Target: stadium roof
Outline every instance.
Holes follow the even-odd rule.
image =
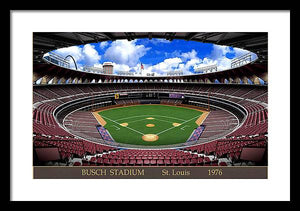
[[[44,63],[42,56],[47,52],[61,48],[86,44],[91,43],[96,43],[106,41],[112,41],[120,39],[126,39],[129,41],[139,38],[162,38],[171,41],[174,39],[180,39],[188,41],[196,41],[206,43],[210,43],[235,47],[247,50],[257,54],[258,58],[255,63],[263,64],[267,63],[268,47],[268,33],[262,32],[35,32],[33,35],[33,63]]]

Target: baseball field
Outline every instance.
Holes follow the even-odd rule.
[[[203,120],[202,114],[207,112],[201,110],[183,107],[158,104],[157,105],[151,104],[153,105],[136,105],[113,108],[100,111],[93,113],[98,122],[108,130],[115,142],[136,145],[155,146],[177,144],[186,142],[193,132]]]

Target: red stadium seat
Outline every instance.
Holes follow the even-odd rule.
[[[136,164],[137,165],[143,165],[143,160],[141,159],[137,159]]]
[[[144,165],[149,165],[150,164],[150,160],[146,159],[142,162],[144,162]]]
[[[80,162],[76,162],[72,165],[75,166],[81,166],[81,163]]]
[[[128,165],[130,161],[129,159],[123,159],[122,161],[122,165]]]
[[[130,159],[129,165],[135,165],[136,163],[136,159]]]
[[[102,165],[103,163],[103,158],[99,157],[99,159],[98,157],[96,161],[97,165]]]
[[[221,162],[220,161],[219,166],[227,166],[227,163],[225,162]]]
[[[163,159],[159,159],[158,161],[157,159],[157,164],[160,165],[164,165],[164,163]]]
[[[192,165],[196,165],[198,162],[196,158],[192,158],[190,164]]]
[[[103,161],[104,165],[110,165],[110,160],[107,158],[106,157]]]
[[[150,164],[152,165],[156,165],[157,164],[157,160],[156,159],[152,159],[151,161],[150,159]]]
[[[170,159],[165,159],[163,160],[165,165],[171,165],[171,163]]]

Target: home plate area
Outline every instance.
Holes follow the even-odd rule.
[[[154,134],[146,134],[142,136],[142,139],[145,141],[151,142],[159,140],[157,139],[160,137]]]

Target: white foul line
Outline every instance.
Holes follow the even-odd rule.
[[[174,125],[173,127],[169,128],[158,133],[155,135],[158,135],[165,132],[170,130],[176,128]],[[181,123],[181,125],[186,123],[187,122],[191,121],[193,119],[198,118],[203,114],[199,114],[201,115],[192,118]]]
[[[118,129],[115,130],[120,130],[120,128],[114,125],[111,126],[113,126]]]
[[[189,125],[185,125],[185,126],[179,129],[184,130],[185,127],[189,127]]]
[[[142,135],[146,135],[138,131],[127,126],[125,127],[127,128]],[[103,117],[119,125],[121,124],[115,121],[110,119],[111,118],[104,117],[106,116],[100,115]]]
[[[143,119],[134,120],[134,121],[127,122],[128,124],[131,123],[140,121],[144,121],[145,120],[146,122],[146,119],[143,118]],[[169,121],[156,118],[155,119],[155,120],[160,121],[171,123],[175,123],[170,121]],[[152,116],[153,116],[153,115],[152,114]]]
[[[147,116],[155,116],[162,117],[171,118],[183,121],[184,121],[186,120],[174,117],[165,116],[159,115],[153,115],[151,114],[147,115],[142,115],[127,117],[115,120],[118,121],[126,119],[138,117]]]

